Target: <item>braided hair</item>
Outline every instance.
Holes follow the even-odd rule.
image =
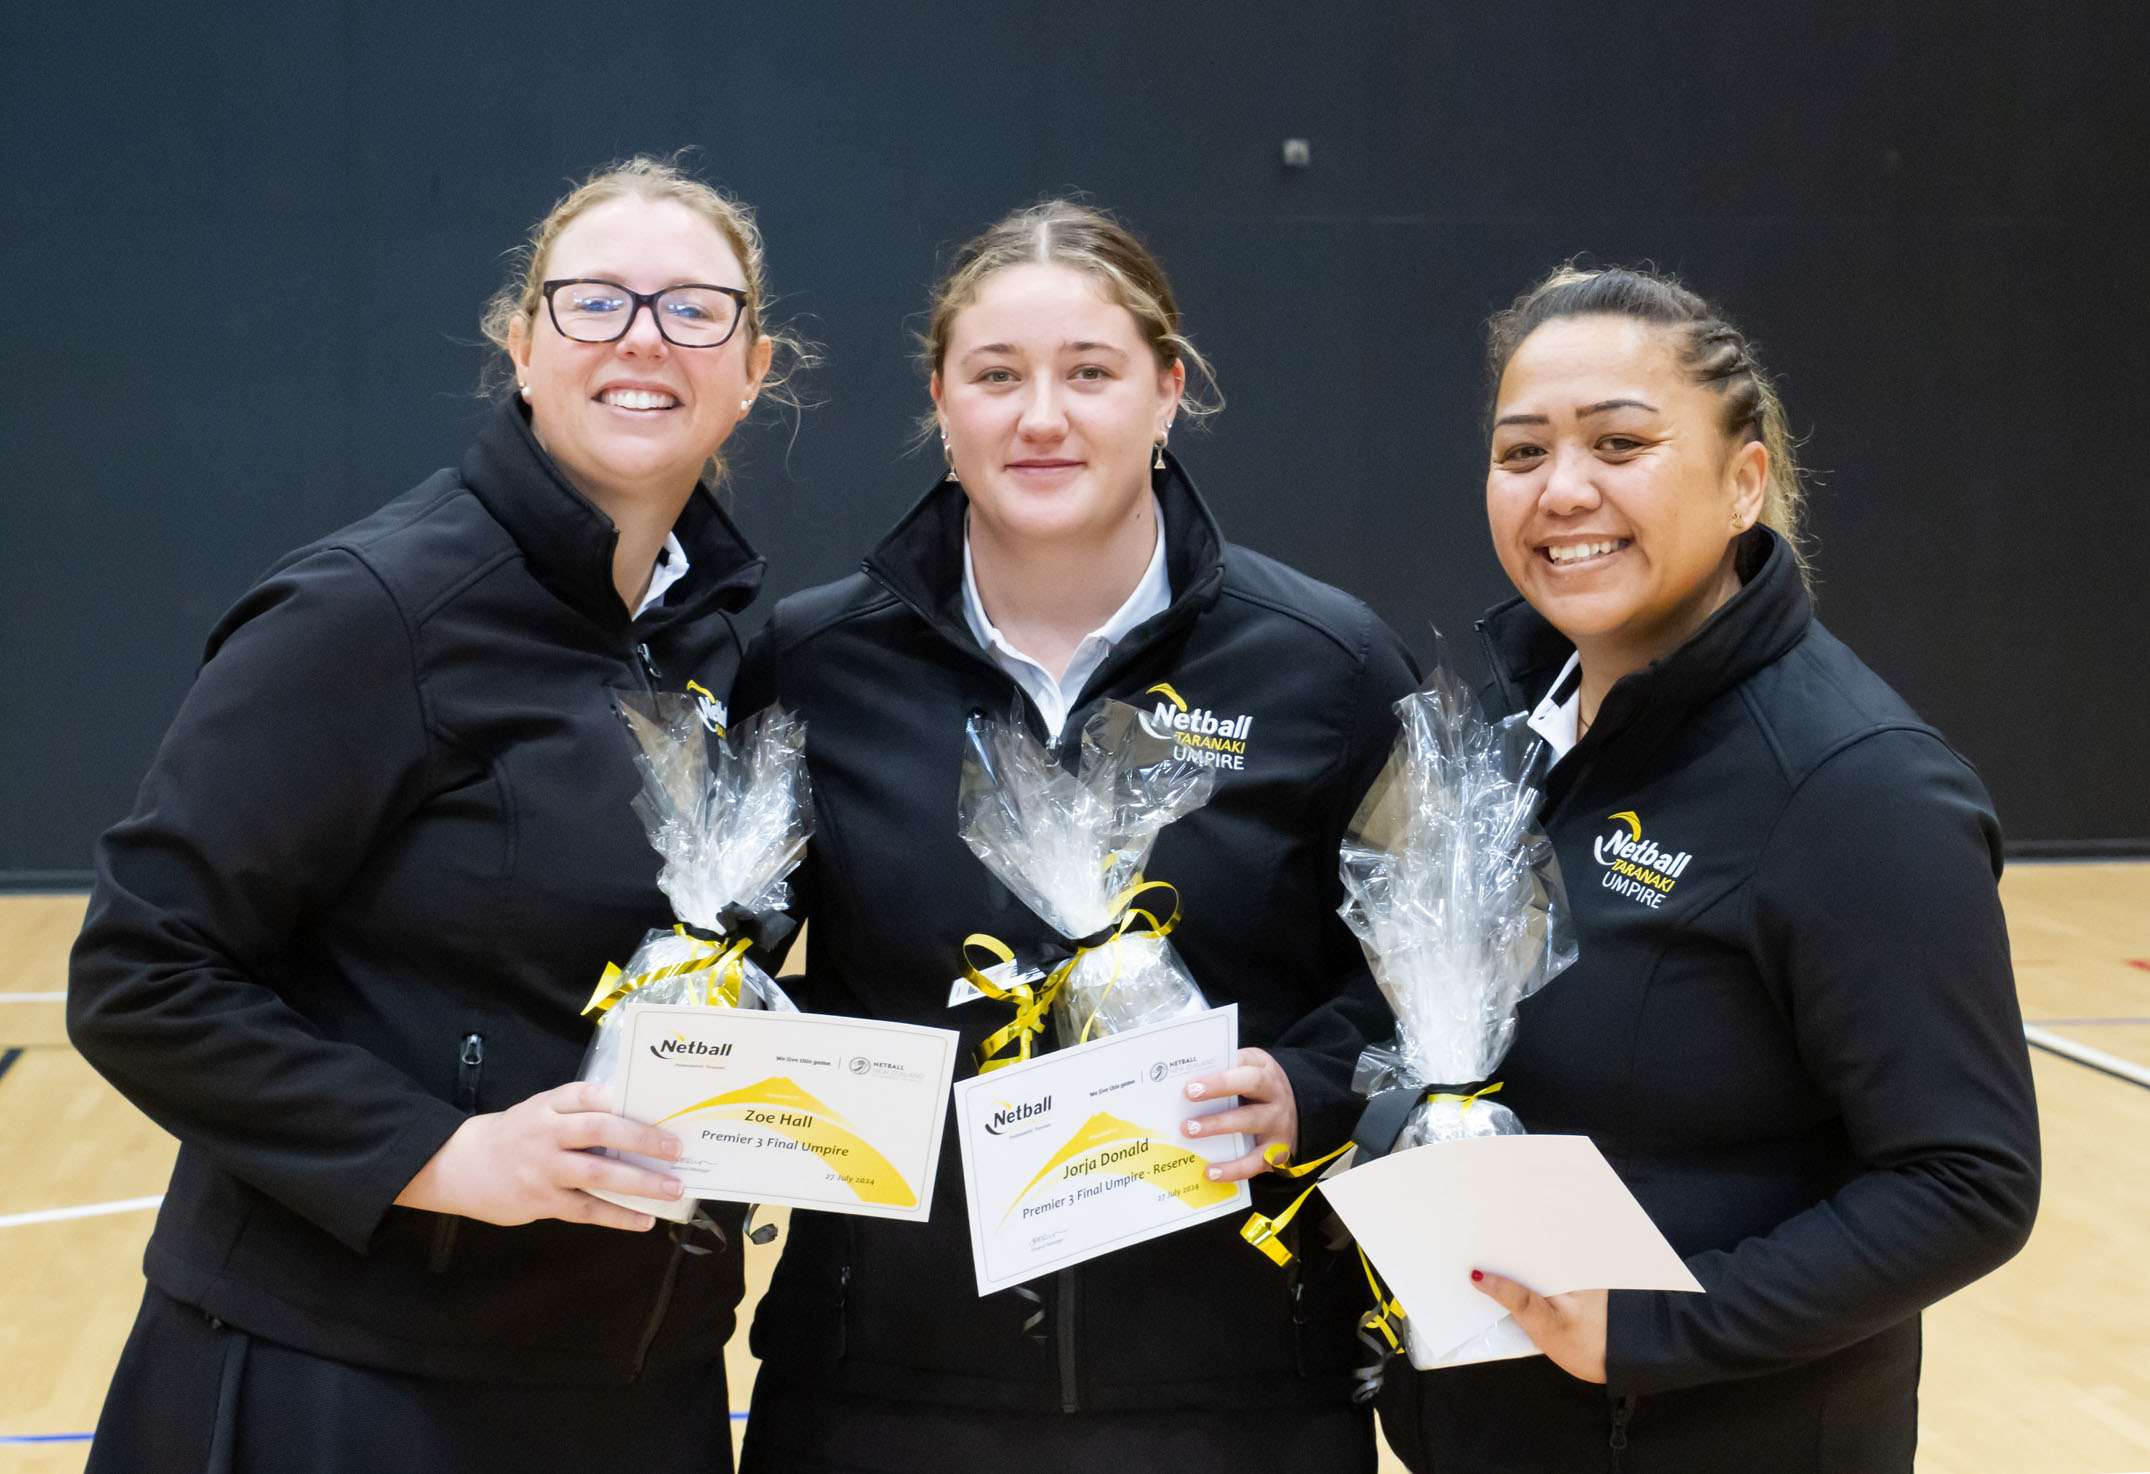
[[[1707,302],[1671,276],[1639,268],[1584,269],[1571,264],[1559,268],[1492,317],[1488,326],[1489,409],[1507,365],[1523,341],[1537,328],[1554,319],[1596,315],[1624,317],[1658,326],[1674,334],[1676,359],[1697,384],[1711,388],[1721,399],[1721,429],[1737,443],[1759,441],[1768,452],[1768,472],[1761,520],[1784,538],[1804,579],[1811,582],[1810,568],[1801,539],[1804,493],[1784,410],[1776,389],[1746,336]]]

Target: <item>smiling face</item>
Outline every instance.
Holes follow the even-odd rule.
[[[932,391],[952,464],[969,499],[972,516],[997,538],[1019,546],[1096,542],[1123,526],[1149,492],[1152,449],[1170,425],[1185,375],[1179,363],[1162,368],[1127,309],[1106,297],[1095,277],[1057,264],[1025,263],[996,271],[981,283],[976,299],[954,316]]]
[[[1498,557],[1518,592],[1581,651],[1586,668],[1609,661],[1618,675],[1667,653],[1697,629],[1738,587],[1732,544],[1760,516],[1768,456],[1759,442],[1737,442],[1722,429],[1723,402],[1680,366],[1668,330],[1622,316],[1592,315],[1553,319],[1529,334],[1510,357],[1499,384],[1487,492],[1489,522]]]
[[[601,506],[650,497],[682,498],[745,411],[770,363],[771,343],[752,339],[744,324],[720,347],[682,348],[663,339],[649,310],[638,310],[626,336],[610,343],[586,343],[563,337],[541,301],[531,322],[516,321],[509,345],[538,440],[572,482]],[[603,278],[646,293],[690,282],[744,288],[745,276],[730,242],[715,224],[680,202],[627,195],[590,208],[561,230],[543,264],[544,279]]]

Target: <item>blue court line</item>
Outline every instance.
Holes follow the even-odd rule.
[[[93,1434],[89,1432],[72,1433],[17,1435],[0,1435],[0,1444],[14,1445],[77,1443],[86,1443],[92,1440]]]
[[[3,1077],[22,1055],[23,1051],[20,1047],[11,1047],[0,1053],[0,1077]]]
[[[0,1445],[40,1445],[90,1442],[94,1438],[91,1432],[18,1435],[0,1435]],[[736,1410],[729,1413],[733,1422],[743,1422],[748,1420],[748,1411]]]

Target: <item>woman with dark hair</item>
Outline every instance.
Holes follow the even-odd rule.
[[[1541,817],[1559,855],[1581,945],[1575,967],[1523,1005],[1503,1093],[1533,1131],[1590,1134],[1708,1292],[1615,1291],[1544,1296],[1494,1275],[1474,1275],[1546,1355],[1392,1378],[1381,1402],[1385,1432],[1413,1469],[1455,1474],[1593,1469],[1867,1474],[1912,1468],[1922,1309],[2010,1258],[2029,1234],[2039,1189],[2036,1109],[1997,892],[2001,839],[1990,802],[1969,764],[1813,617],[1798,538],[1799,485],[1779,399],[1744,335],[1671,279],[1618,269],[1558,272],[1494,319],[1488,515],[1498,556],[1520,596],[1483,619],[1492,713],[1524,712],[1554,753]]]
[[[731,431],[773,385],[760,236],[749,211],[668,163],[643,157],[594,175],[547,214],[485,321],[517,388],[494,407],[460,464],[279,563],[224,616],[130,816],[106,835],[68,989],[69,1032],[83,1055],[181,1145],[145,1260],[149,1286],[96,1430],[89,1468],[114,1473],[440,1469],[694,1471],[730,1467],[729,1403],[722,1355],[743,1283],[734,1212],[654,1233],[652,1218],[598,1198],[594,1190],[678,1198],[678,1181],[588,1152],[598,1146],[676,1157],[676,1141],[618,1115],[603,1089],[574,1081],[590,1028],[579,1012],[601,970],[670,918],[653,853],[630,806],[639,782],[612,704],[614,690],[699,686],[721,700],[742,653],[729,616],[753,597],[763,568],[704,480]]]
[[[1170,939],[1212,1004],[1237,1003],[1242,1048],[1235,1066],[1199,1084],[1241,1104],[1202,1121],[1203,1131],[1247,1132],[1258,1147],[1218,1170],[1232,1180],[1265,1171],[1264,1148],[1314,1153],[1341,1142],[1357,1112],[1348,1087],[1359,1040],[1386,1015],[1356,946],[1336,916],[1340,835],[1393,740],[1392,703],[1415,683],[1406,652],[1363,603],[1227,541],[1165,441],[1203,370],[1155,256],[1108,215],[1056,201],[1016,213],[967,244],[937,295],[926,336],[933,416],[950,468],[850,579],[785,600],[751,649],[737,689],[742,712],[775,700],[806,721],[817,815],[813,851],[794,879],[811,920],[802,1007],[961,1028],[968,1047],[1008,1021],[993,1004],[946,1007],[966,934],[983,926],[1027,956],[1056,940],[959,839],[956,819],[966,717],[1021,707],[1034,736],[1065,752],[1102,702],[1181,703],[1234,721],[1245,740],[1188,749],[1218,760],[1215,795],[1160,837],[1146,872],[1179,888],[1184,917]],[[1350,1401],[1356,1263],[1304,1243],[1293,1274],[1280,1273],[1223,1220],[1132,1246],[998,1295],[977,1295],[952,1127],[927,1224],[801,1213],[753,1328],[760,1369],[742,1466],[775,1474],[1020,1468],[1030,1474],[1097,1469],[1372,1471],[1372,1418]]]

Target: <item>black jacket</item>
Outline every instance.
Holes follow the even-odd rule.
[[[1592,1135],[1708,1293],[1616,1292],[1610,1297],[1607,1387],[1586,1386],[1539,1358],[1406,1377],[1397,1442],[1423,1437],[1441,1474],[1588,1469],[1884,1472],[1912,1467],[1922,1308],[2001,1264],[2025,1242],[2037,1204],[2039,1147],[2032,1086],[1997,889],[2001,840],[1988,798],[1969,765],[1817,621],[1785,544],[1759,529],[1741,547],[1742,590],[1681,648],[1613,686],[1584,739],[1552,771],[1543,813],[1577,918],[1581,960],[1523,1006],[1503,1092],[1530,1130]],[[1519,600],[1480,622],[1495,677],[1488,706],[1525,710],[1546,693],[1572,648]]]
[[[750,600],[763,569],[709,493],[696,492],[676,528],[692,569],[655,609],[631,623],[612,585],[613,524],[558,476],[512,403],[490,418],[458,471],[444,470],[367,518],[284,559],[225,615],[128,818],[107,834],[69,982],[69,1031],[82,1054],[182,1145],[145,1261],[148,1279],[171,1295],[253,1333],[326,1356],[403,1371],[491,1380],[604,1382],[720,1356],[741,1290],[739,1252],[687,1253],[662,1230],[642,1235],[550,1222],[509,1229],[391,1206],[397,1194],[471,1110],[500,1109],[574,1077],[591,1028],[578,1014],[600,970],[671,918],[654,881],[659,863],[629,805],[638,783],[609,692],[657,681],[727,692],[741,652],[727,612]]]
[[[1415,683],[1409,655],[1363,603],[1226,542],[1176,464],[1159,477],[1172,604],[1129,634],[1083,689],[1061,736],[1067,748],[1104,697],[1152,706],[1160,681],[1217,716],[1250,716],[1241,769],[1224,768],[1211,802],[1163,831],[1145,873],[1178,886],[1186,917],[1171,940],[1213,1004],[1238,1003],[1242,1043],[1269,1048],[1291,1076],[1300,1113],[1302,1157],[1342,1140],[1356,1116],[1348,1080],[1362,1038],[1388,1015],[1342,922],[1336,854],[1343,827],[1393,741],[1392,703]],[[1014,1292],[979,1298],[973,1278],[955,1130],[949,1127],[929,1224],[800,1213],[753,1330],[765,1376],[806,1379],[825,1391],[954,1405],[1046,1410],[1227,1407],[1343,1399],[1354,1346],[1348,1281],[1326,1298],[1308,1284],[1356,1265],[1311,1251],[1313,1281],[1276,1269],[1222,1220],[1125,1250],[1035,1283],[1045,1318],[1026,1336],[1035,1303]],[[1008,1018],[1005,1004],[945,1005],[965,934],[984,929],[1024,952],[1050,941],[1050,931],[991,875],[956,835],[957,788],[966,715],[1009,710],[1020,689],[977,644],[962,615],[963,494],[946,483],[923,498],[854,577],[785,600],[751,648],[737,693],[741,712],[774,699],[806,719],[817,819],[800,895],[811,918],[802,1007],[961,1029],[966,1051]]]

